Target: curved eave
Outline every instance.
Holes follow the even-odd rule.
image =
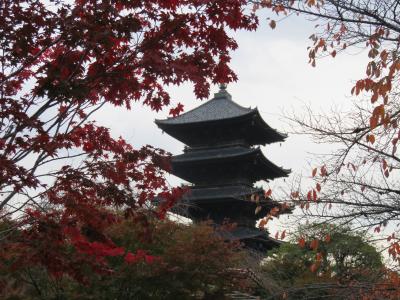
[[[219,128],[224,127],[228,128],[237,126],[247,128],[247,133],[243,134],[243,138],[247,139],[250,145],[254,145],[259,144],[263,145],[278,142],[282,142],[287,138],[286,134],[282,133],[268,125],[262,117],[257,108],[249,109],[248,112],[234,117],[195,122],[177,123],[171,123],[169,119],[162,120],[156,119],[155,122],[159,128],[171,136],[186,144],[190,144],[189,141],[193,137],[193,132],[197,129],[213,127]]]
[[[263,144],[268,144],[278,142],[283,142],[289,136],[286,134],[282,133],[275,129],[269,126],[262,117],[257,107],[253,110],[254,112],[254,119],[256,123],[263,133],[263,134],[259,136],[260,142],[258,143]]]
[[[219,161],[238,158],[244,158],[252,154],[256,154],[259,149],[257,148],[231,147],[233,148],[219,148],[206,150],[194,151],[189,152],[179,155],[172,157],[172,164],[200,163],[207,162]]]
[[[238,240],[255,239],[261,241],[269,242],[269,243],[277,245],[277,246],[282,244],[285,243],[281,241],[270,237],[268,233],[266,231],[258,229],[259,228],[252,228],[239,226],[230,231],[224,230],[223,232],[222,230],[218,231],[219,234],[225,238],[227,238],[233,240]]]
[[[285,242],[270,237],[268,233],[262,230],[255,228],[244,228],[238,227],[231,232],[231,236],[230,239],[233,240],[238,240],[245,241],[247,240],[252,241],[250,240],[255,241],[264,245],[264,247],[268,248],[272,248],[277,247],[283,244]]]
[[[291,170],[289,169],[285,169],[276,165],[269,160],[263,155],[262,151],[258,148],[257,147],[258,152],[257,153],[257,157],[262,165],[264,165],[266,169],[265,170],[266,172],[271,171],[272,171],[276,174],[275,175],[273,178],[285,177],[288,177],[291,172]],[[260,178],[261,180],[264,178]]]
[[[238,151],[224,154],[221,150],[217,155],[214,154],[218,150],[212,150],[214,153],[209,151],[195,151],[172,157],[172,169],[186,165],[197,164],[207,164],[217,162],[226,162],[226,161],[238,163],[247,159],[253,160],[257,165],[254,171],[254,180],[264,180],[273,179],[281,177],[286,177],[292,172],[290,170],[279,167],[267,159],[262,152],[260,148],[250,148],[250,149],[238,147]]]
[[[190,201],[197,201],[206,202],[211,201],[215,202],[216,199],[220,200],[229,201],[229,199],[240,201],[247,201],[246,199],[250,197],[250,195],[254,194],[258,194],[262,195],[264,191],[260,188],[255,188],[247,186],[219,186],[215,187],[211,187],[195,188],[189,189],[188,193],[184,195],[183,199]]]
[[[258,111],[255,107],[255,109],[250,109],[245,113],[238,115],[226,118],[214,119],[209,120],[199,121],[180,123],[173,123],[170,121],[174,118],[162,119],[155,119],[155,124],[161,129],[170,135],[169,131],[172,130],[180,130],[189,127],[199,127],[205,125],[212,124],[214,125],[223,122],[227,122],[227,123],[238,120],[248,118],[252,116],[257,113],[258,113]]]
[[[166,124],[170,125],[175,124],[187,125],[195,123],[205,123],[210,121],[219,120],[223,120],[242,116],[252,112],[253,109],[244,107],[238,104],[232,100],[231,95],[225,91],[221,91],[213,96],[215,97],[208,101],[193,109],[181,114],[178,116],[169,118],[162,120],[156,120],[156,124]]]
[[[255,188],[249,187],[245,189],[239,190],[235,190],[236,186],[219,186],[221,187],[199,188],[192,188],[183,196],[182,200],[190,202],[204,203],[231,202],[243,202],[251,204],[257,206],[261,206],[267,208],[277,207],[281,207],[280,203],[274,201],[270,198],[264,198],[264,190],[261,188]],[[251,196],[256,194],[260,196],[258,202],[251,201]]]
[[[168,120],[170,119],[162,120],[156,119],[155,124],[164,132],[186,145],[191,146],[199,141],[195,134],[196,130],[201,130],[212,127],[218,128],[241,122],[241,119],[250,119],[254,114],[255,110],[253,109],[248,112],[248,113],[241,115],[229,118],[211,120],[198,122],[178,123],[169,123]]]
[[[246,227],[239,226],[231,230],[219,230],[217,231],[220,236],[227,239],[232,240],[239,240],[252,238],[263,237],[268,237],[268,236],[267,232],[260,230],[261,229]]]

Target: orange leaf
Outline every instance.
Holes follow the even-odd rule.
[[[387,169],[388,165],[386,160],[384,159],[382,159],[382,167],[383,169]]]
[[[318,43],[317,47],[324,47],[325,45],[325,40],[324,39],[320,39]]]
[[[308,5],[310,7],[314,5],[315,5],[316,1],[317,0],[307,0],[307,2],[306,2]]]
[[[386,50],[383,50],[380,54],[381,59],[384,61],[386,61],[388,57],[389,54],[388,53]]]
[[[311,272],[315,273],[318,267],[317,268],[317,264],[313,263],[315,264],[312,264],[310,268]]]
[[[267,218],[263,218],[260,222],[259,224],[259,228],[264,229],[268,222],[268,219]]]
[[[316,185],[316,188],[319,193],[321,190],[321,186],[318,182]]]
[[[276,25],[276,21],[272,20],[271,20],[269,24],[272,29],[275,29]]]
[[[371,98],[371,103],[375,103],[378,99],[379,94],[377,93],[373,93],[372,97]]]
[[[329,243],[331,241],[331,237],[328,233],[325,237],[325,242]]]
[[[291,195],[292,198],[299,198],[299,193],[297,190],[296,192],[292,192]]]
[[[276,216],[280,210],[279,207],[273,207],[270,212],[270,213],[272,216]]]
[[[321,176],[327,176],[328,175],[325,164],[324,166],[321,167],[321,171],[320,172]]]
[[[310,248],[314,250],[315,250],[317,249],[319,245],[319,241],[316,239],[314,239],[310,244]]]
[[[286,230],[285,230],[281,233],[281,237],[280,237],[282,241],[285,237],[286,235]]]
[[[378,123],[378,118],[374,116],[373,115],[370,119],[370,128],[372,129],[376,128],[376,127]]]
[[[379,118],[383,119],[385,114],[385,108],[383,104],[380,105],[374,108],[373,113],[372,111],[372,116],[377,116],[375,117]]]
[[[374,144],[375,140],[375,136],[371,134],[372,135],[368,135],[367,137],[367,141],[368,141],[372,144]]]
[[[316,259],[318,262],[322,260],[322,255],[319,251],[316,255]]]
[[[300,237],[298,241],[299,246],[302,248],[306,247],[305,246],[305,241],[304,237]]]
[[[312,177],[315,177],[317,172],[317,168],[314,168],[312,171]]]
[[[316,202],[317,200],[317,194],[315,190],[313,188],[313,201]]]
[[[279,237],[279,231],[277,231],[275,235],[275,239],[278,239]]]

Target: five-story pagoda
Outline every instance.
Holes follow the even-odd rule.
[[[185,195],[183,201],[186,209],[174,211],[195,221],[210,219],[217,224],[222,224],[226,219],[237,224],[233,231],[224,233],[231,239],[239,239],[251,248],[262,250],[270,248],[277,243],[269,237],[266,232],[255,227],[257,219],[267,214],[271,209],[279,204],[264,196],[264,191],[260,188],[255,188],[254,183],[260,180],[270,181],[276,178],[289,176],[290,171],[277,166],[267,159],[257,145],[262,145],[284,141],[287,136],[271,128],[262,118],[257,108],[253,109],[243,107],[232,101],[231,96],[226,90],[226,86],[222,85],[220,91],[214,95],[214,98],[194,109],[176,117],[155,121],[159,128],[186,145],[183,154],[172,157],[172,174],[193,184],[189,192]]]

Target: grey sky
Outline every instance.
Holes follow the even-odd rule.
[[[258,107],[263,117],[273,128],[286,132],[290,129],[282,118],[282,111],[294,111],[301,116],[303,104],[309,104],[316,112],[329,109],[333,104],[345,107],[350,104],[349,96],[352,85],[355,79],[359,78],[363,75],[366,58],[364,54],[358,55],[340,54],[334,59],[328,57],[318,61],[315,69],[308,64],[307,46],[309,45],[308,37],[314,30],[312,24],[299,17],[293,17],[278,23],[275,30],[270,29],[265,19],[261,20],[260,29],[256,32],[238,32],[234,33],[240,47],[232,56],[232,67],[240,78],[237,82],[229,85],[228,90],[236,102],[245,107]],[[148,144],[163,148],[175,154],[182,151],[183,145],[159,130],[154,123],[154,118],[164,118],[168,115],[167,111],[156,113],[138,104],[133,106],[131,111],[108,107],[99,112],[95,117],[101,124],[111,128],[113,135],[117,136],[121,135],[136,146]],[[307,166],[310,156],[307,152],[318,152],[318,148],[310,142],[307,138],[290,135],[287,141],[281,145],[272,145],[264,148],[265,154],[279,165],[290,168],[295,172],[300,172]],[[173,102],[183,102],[186,111],[201,104],[200,100],[196,100],[190,85],[170,88]],[[211,97],[218,89],[215,85],[211,91]]]

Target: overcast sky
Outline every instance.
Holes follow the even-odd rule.
[[[338,55],[335,59],[328,57],[318,61],[315,69],[308,64],[307,48],[310,44],[308,38],[314,31],[313,24],[299,17],[292,17],[279,22],[275,30],[270,29],[264,16],[260,20],[260,29],[256,32],[246,32],[242,31],[233,33],[239,45],[239,49],[232,53],[232,67],[240,79],[235,83],[229,84],[228,91],[232,96],[234,101],[245,107],[257,107],[265,121],[278,130],[288,133],[290,129],[282,116],[282,112],[294,111],[300,115],[304,114],[303,106],[308,103],[315,112],[328,109],[332,106],[338,106],[345,107],[350,104],[350,90],[355,80],[361,77],[364,73],[366,58],[364,52],[355,56],[356,50]],[[97,122],[110,128],[114,136],[122,136],[134,145],[138,146],[149,144],[166,149],[174,154],[181,153],[183,145],[166,134],[161,132],[154,123],[155,118],[164,118],[168,116],[168,111],[156,113],[138,104],[133,106],[131,111],[115,108],[105,108],[96,115]],[[281,145],[272,145],[263,148],[265,155],[279,165],[291,169],[295,173],[309,168],[310,152],[324,151],[328,148],[315,147],[305,136],[289,135],[287,141]],[[170,88],[173,101],[183,103],[186,111],[194,108],[201,104],[201,100],[196,100],[190,84],[182,86]],[[218,87],[214,86],[211,91],[211,95],[218,91]]]
[[[275,31],[270,28],[265,16],[261,16],[259,29],[255,32],[232,32],[239,45],[239,49],[232,53],[232,67],[240,79],[235,83],[229,84],[228,91],[232,96],[234,101],[245,107],[257,107],[265,121],[278,130],[285,132],[290,130],[281,113],[293,111],[297,114],[304,114],[303,106],[308,103],[314,111],[328,110],[332,106],[346,107],[350,105],[350,92],[355,80],[364,75],[366,63],[366,54],[354,49],[350,49],[334,58],[328,57],[318,61],[315,69],[308,64],[307,46],[311,45],[308,37],[315,31],[314,24],[300,17],[290,17],[278,23]],[[160,131],[154,123],[154,118],[167,118],[168,112],[155,113],[138,104],[128,111],[122,109],[106,108],[99,112],[96,117],[100,124],[110,128],[114,136],[122,136],[137,147],[148,144],[165,149],[174,154],[180,154],[183,148],[182,144]],[[329,151],[329,145],[316,146],[304,136],[290,135],[285,143],[263,147],[264,154],[278,165],[292,170],[292,176],[301,173],[311,175],[312,153]],[[202,103],[196,99],[190,85],[170,88],[173,101],[184,103],[186,112]],[[168,181],[175,186],[182,181],[172,176]],[[278,180],[270,185],[273,186],[285,184]],[[211,95],[219,89],[214,86],[211,91]]]

